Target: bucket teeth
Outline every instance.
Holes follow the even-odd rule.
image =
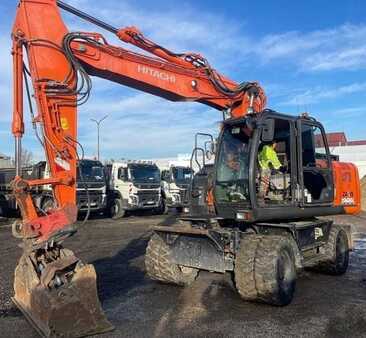
[[[33,258],[23,254],[15,271],[14,289],[15,291],[14,302],[40,334],[45,337],[81,337],[110,331],[114,328],[105,317],[98,298],[96,284],[96,273],[92,264],[84,265],[68,250],[62,249],[68,253],[53,261],[48,268],[44,268],[41,274],[37,273]],[[47,273],[42,275],[43,271]]]

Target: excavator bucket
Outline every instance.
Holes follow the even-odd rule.
[[[68,249],[69,254],[65,257],[61,257],[46,266],[40,275],[31,256],[23,255],[20,260],[15,272],[14,288],[15,294],[13,301],[39,333],[45,337],[81,337],[111,331],[113,327],[106,318],[102,310],[97,294],[95,269],[91,264],[83,265]]]

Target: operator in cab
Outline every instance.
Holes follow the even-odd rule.
[[[286,168],[282,165],[278,157],[276,150],[277,144],[275,141],[270,144],[264,145],[260,151],[258,155],[258,161],[260,169],[260,184],[258,197],[263,201],[268,196],[270,181],[271,174],[275,173],[278,171],[285,172]]]

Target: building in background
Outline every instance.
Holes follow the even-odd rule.
[[[358,167],[360,179],[366,176],[366,140],[348,141],[346,136],[344,132],[336,132],[334,133],[328,133],[326,134],[329,147],[331,154],[338,155],[340,161],[345,162],[349,162],[353,163]],[[317,146],[321,145],[321,139],[316,139]]]
[[[178,154],[177,157],[164,158],[156,159],[149,159],[152,161],[159,167],[168,167],[173,163],[177,166],[188,167],[190,166],[190,162],[191,154]]]

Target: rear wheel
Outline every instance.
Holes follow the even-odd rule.
[[[341,226],[337,225],[333,225],[330,231],[327,243],[322,247],[320,248],[320,252],[323,256],[322,260],[316,268],[322,272],[334,275],[339,275],[344,274],[347,270],[349,262],[349,242],[347,233]]]
[[[296,277],[295,256],[291,240],[285,237],[279,236],[268,236],[248,235],[248,238],[243,238],[240,244],[240,248],[236,256],[235,265],[235,283],[239,293],[243,299],[251,301],[261,301],[273,305],[283,306],[290,303],[294,294],[296,282]]]
[[[192,283],[197,277],[199,270],[194,268],[186,267],[175,264],[171,261],[171,249],[159,235],[155,234],[151,238],[146,249],[145,260],[145,265],[148,276],[152,279],[168,283],[178,284],[176,285],[186,286]]]
[[[110,207],[110,214],[112,219],[116,220],[124,217],[126,213],[126,211],[123,207],[122,199],[118,198],[116,198],[112,203],[112,204]]]

